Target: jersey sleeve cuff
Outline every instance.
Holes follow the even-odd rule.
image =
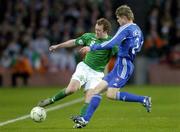
[[[90,51],[95,51],[95,49],[93,45],[91,46],[90,47]]]

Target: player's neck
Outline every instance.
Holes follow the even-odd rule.
[[[122,24],[122,26],[123,26],[127,24],[130,24],[134,22],[131,20],[129,20]]]
[[[95,38],[102,39],[107,39],[108,38],[108,34],[105,34],[100,37],[95,36],[97,37]]]
[[[108,38],[108,34],[106,34],[102,36],[103,39],[107,39]]]

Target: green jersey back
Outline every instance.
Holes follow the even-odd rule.
[[[115,55],[117,53],[118,49],[119,48],[115,47],[110,50],[103,50],[91,51],[87,53],[83,61],[84,61],[85,65],[86,64],[93,69],[97,71],[102,72],[104,71],[105,67],[112,55]],[[111,38],[109,35],[107,39],[102,39],[96,38],[95,34],[93,33],[86,33],[76,39],[75,43],[76,45],[85,46],[90,46],[94,44],[100,44],[105,41],[107,41],[111,39]]]

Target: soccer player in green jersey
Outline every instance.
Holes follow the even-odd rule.
[[[118,48],[114,47],[110,50],[103,50],[88,52],[85,56],[84,60],[79,63],[76,68],[76,70],[72,76],[70,82],[67,87],[63,89],[55,95],[50,98],[43,100],[38,103],[38,106],[44,107],[57,101],[62,99],[67,96],[70,95],[75,92],[83,86],[84,86],[85,94],[85,102],[81,110],[81,111],[80,115],[84,115],[85,112],[88,105],[90,101],[89,93],[101,80],[104,76],[104,70],[112,55],[116,55]],[[110,22],[104,18],[102,18],[97,20],[95,27],[95,33],[86,33],[76,39],[72,39],[62,43],[55,45],[51,46],[48,50],[53,51],[60,48],[66,48],[76,46],[90,46],[94,44],[99,44],[105,41],[107,41],[111,39],[111,38],[108,34],[110,30],[111,26]]]

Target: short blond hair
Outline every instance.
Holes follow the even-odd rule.
[[[117,15],[115,16],[125,16],[129,19],[127,20],[134,20],[134,15],[130,7],[126,5],[121,5],[123,6],[119,6],[116,10],[115,14]]]

